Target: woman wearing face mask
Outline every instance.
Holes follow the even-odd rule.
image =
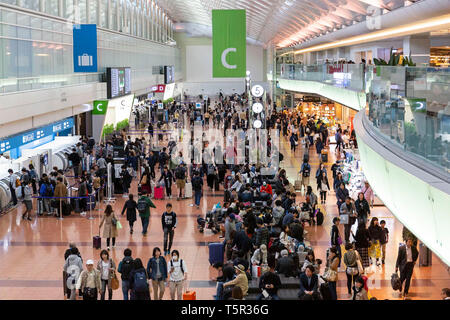
[[[168,285],[170,290],[170,295],[172,300],[175,300],[175,293],[177,293],[177,299],[180,300],[182,299],[182,294],[184,283],[186,279],[187,275],[187,271],[185,262],[179,256],[179,252],[176,250],[172,250],[172,258],[169,262],[168,265],[169,281]]]

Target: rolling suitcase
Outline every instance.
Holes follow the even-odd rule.
[[[319,210],[321,209],[319,209],[316,214],[316,222],[318,226],[322,225],[324,220],[324,216],[322,212]]]
[[[159,200],[164,199],[164,188],[162,187],[155,187],[154,190],[154,199]]]
[[[72,206],[68,203],[64,202],[62,204],[62,215],[64,216],[68,216],[70,215],[72,210]]]
[[[100,249],[101,247],[101,237],[99,236],[94,236],[93,239],[93,248],[96,249]]]
[[[393,290],[398,291],[396,290],[401,290],[402,286],[398,273],[393,273],[391,276],[391,285],[393,289]]]
[[[419,266],[431,266],[432,262],[432,254],[431,250],[422,243],[420,243],[419,248]]]
[[[192,184],[193,183],[189,182],[185,184],[185,198],[192,198],[193,193],[192,188]]]
[[[328,162],[328,152],[326,150],[322,150],[321,153],[321,161],[324,162]]]
[[[183,293],[183,295],[182,299],[185,300],[196,300],[196,293],[195,291],[191,291],[187,290],[187,291]]]
[[[210,243],[209,246],[209,261],[211,265],[212,265],[218,262],[222,262],[223,264],[224,256],[224,247],[223,243]]]

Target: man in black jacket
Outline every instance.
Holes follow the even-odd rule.
[[[255,249],[259,248],[263,244],[267,246],[269,241],[269,233],[268,229],[264,224],[263,220],[261,218],[257,218],[256,220],[257,230],[256,229],[255,243],[254,247]]]
[[[197,171],[194,172],[194,177],[193,177],[191,182],[194,193],[194,198],[195,204],[198,210],[202,196],[203,180],[200,176],[199,172]]]
[[[166,206],[166,210],[163,214],[161,220],[162,222],[162,226],[164,234],[164,245],[163,243],[164,251],[164,255],[168,255],[170,254],[170,250],[172,246],[174,234],[174,229],[176,228],[177,222],[176,213],[172,211],[172,204],[168,202]]]
[[[276,270],[278,274],[282,274],[286,277],[288,277],[295,276],[293,270],[294,272],[294,262],[292,258],[288,256],[288,251],[285,249],[283,249],[280,254],[281,254],[281,258],[279,258],[276,266]]]
[[[300,276],[300,291],[298,295],[298,297],[302,300],[305,295],[309,295],[316,299],[317,299],[319,294],[318,291],[319,286],[318,285],[318,275],[314,273],[314,268],[311,264],[306,267],[305,273]]]
[[[232,238],[232,242],[231,247],[237,246],[236,247],[239,251],[244,253],[244,257],[245,255],[247,257],[252,247],[252,243],[250,238],[247,235],[245,230],[242,230],[235,232],[233,237]]]
[[[417,260],[419,254],[417,248],[413,246],[413,242],[411,238],[406,240],[406,244],[399,247],[398,255],[396,263],[396,273],[400,268],[400,279],[403,288],[403,283],[405,282],[403,293],[403,297],[406,297],[408,294],[411,278],[413,273],[414,266]]]
[[[267,293],[265,297],[263,292],[258,296],[257,300],[261,300],[264,298],[274,300],[280,300],[277,294],[278,291],[281,286],[281,280],[279,276],[274,272],[275,266],[275,257],[272,255],[270,255],[267,260],[268,260],[268,265],[270,269],[269,271],[263,274],[260,278],[259,284],[259,288]]]
[[[72,152],[68,157],[68,160],[72,162],[72,166],[74,171],[74,174],[75,178],[78,178],[79,174],[79,168],[81,160],[81,159],[75,148],[74,149],[73,147]]]

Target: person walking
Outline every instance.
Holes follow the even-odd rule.
[[[140,258],[136,258],[133,262],[133,269],[130,274],[129,278],[130,280],[130,288],[133,293],[131,300],[151,300],[150,293],[150,289],[147,281],[148,277],[146,270],[144,267]]]
[[[132,253],[131,249],[127,248],[124,251],[124,257],[121,262],[120,262],[118,267],[118,271],[121,275],[122,284],[123,300],[129,300],[130,296],[132,296],[132,294],[130,284],[130,275],[133,270],[134,266],[133,262]]]
[[[373,217],[371,220],[368,230],[369,235],[371,244],[369,248],[369,256],[371,259],[371,265],[372,263],[372,259],[376,261],[376,266],[379,266],[380,264],[379,260],[381,256],[381,248],[380,244],[382,237],[382,230],[379,224],[378,219],[377,217]]]
[[[33,209],[32,198],[33,193],[31,180],[28,180],[25,185],[22,185],[23,201],[25,209],[25,211],[22,215],[22,219],[26,219],[30,221],[32,220],[30,216],[31,213]]]
[[[166,194],[170,200],[172,197],[172,182],[175,182],[175,179],[173,175],[172,170],[169,170],[167,166],[164,166],[164,169],[159,180],[158,181],[160,184],[162,180],[163,181],[165,188]]]
[[[65,289],[66,298],[72,300],[76,300],[76,284],[80,275],[83,270],[83,263],[79,253],[78,248],[74,247],[69,248],[69,254],[65,260],[65,263],[63,269],[64,272],[63,275],[65,283],[64,287]]]
[[[369,300],[367,291],[366,290],[364,286],[364,280],[362,277],[358,276],[355,280],[355,284],[353,288],[353,296],[352,300]]]
[[[403,289],[403,298],[406,298],[408,296],[410,284],[413,273],[414,267],[419,255],[417,248],[413,245],[413,241],[410,237],[406,241],[405,245],[401,245],[399,248],[396,264],[395,270],[396,274],[400,269],[400,279],[402,286],[400,293],[402,293],[402,287]]]
[[[156,247],[153,250],[152,258],[149,259],[147,266],[147,274],[151,280],[154,296],[154,300],[162,300],[165,290],[165,284],[167,280],[168,276],[167,269],[167,263],[165,259],[161,254],[160,248]]]
[[[100,254],[100,259],[97,264],[97,269],[100,273],[101,285],[102,285],[101,290],[101,300],[105,300],[106,291],[106,287],[108,287],[108,299],[112,301],[113,292],[111,286],[111,281],[115,275],[115,270],[116,266],[112,258],[111,260],[108,250],[102,250]]]
[[[382,265],[386,264],[385,263],[386,255],[386,246],[389,240],[389,231],[386,227],[386,222],[385,220],[381,220],[380,222],[381,232],[381,238],[380,243],[382,251]]]
[[[133,234],[133,229],[134,223],[136,220],[136,215],[137,203],[134,199],[134,198],[133,194],[129,194],[129,199],[125,202],[121,215],[123,216],[126,209],[126,218],[129,223],[130,229],[130,234]]]
[[[117,236],[117,222],[118,220],[114,213],[111,205],[107,205],[104,212],[104,215],[101,222],[100,221],[99,230],[99,234],[103,224],[105,225],[103,231],[103,238],[106,238],[107,250],[110,250],[110,241],[112,237],[112,246],[114,249],[115,245],[115,240]]]
[[[175,169],[175,174],[176,182],[179,193],[177,200],[179,200],[183,198],[183,191],[185,187],[186,181],[186,169],[183,162]]]
[[[330,190],[330,188],[327,176],[325,172],[321,172],[321,173],[317,179],[317,190],[320,192],[321,204],[325,204],[326,202],[326,196],[327,194]]]
[[[83,300],[97,300],[99,292],[102,295],[102,288],[100,276],[100,272],[94,268],[94,261],[90,259],[86,263],[86,270],[82,271],[79,277],[76,285],[76,289],[80,291],[83,297]]]
[[[198,210],[199,208],[200,202],[202,195],[203,180],[200,176],[199,172],[197,171],[194,172],[194,176],[192,179],[192,187],[194,192],[195,204],[197,208]]]
[[[368,253],[369,244],[370,238],[369,233],[366,226],[367,225],[362,222],[358,224],[356,235],[354,235],[356,251],[358,252],[361,259],[362,266],[364,270],[370,266],[370,261]]]
[[[347,284],[348,294],[351,295],[352,293],[352,287],[354,284],[357,277],[359,276],[358,263],[357,264],[359,257],[357,251],[354,250],[353,244],[349,243],[348,242],[345,246],[346,251],[344,254],[343,260],[346,267]]]
[[[180,300],[182,299],[182,292],[184,285],[184,283],[187,277],[187,271],[185,262],[181,259],[178,251],[173,249],[172,253],[172,257],[168,264],[169,282],[168,284],[170,291],[171,300],[175,300],[175,294],[177,295],[177,299]]]
[[[344,226],[345,237],[345,241],[347,244],[350,240],[351,227],[352,227],[356,220],[357,212],[356,214],[356,209],[352,199],[351,198],[347,196],[344,203],[341,205],[340,210],[340,218],[343,222]],[[345,223],[344,220],[344,216],[345,218]]]
[[[342,238],[341,238],[339,229],[340,219],[339,217],[334,217],[332,221],[333,225],[331,229],[331,246],[337,248],[337,254],[339,258],[340,259],[341,259],[341,250]],[[340,267],[340,262],[339,260],[339,264],[338,267]]]
[[[304,159],[303,164],[302,162],[301,170],[299,171],[299,175],[301,174],[301,180],[302,190],[304,187],[305,192],[306,192],[308,185],[309,187],[310,179],[311,167],[309,163],[308,164],[308,159]]]
[[[329,250],[329,256],[327,260],[327,265],[326,263],[327,270],[325,274],[329,274],[328,278],[325,279],[329,282],[328,283],[331,296],[331,300],[337,300],[337,295],[336,286],[338,279],[338,266],[340,263],[340,259],[338,255],[337,254],[337,247],[331,247]]]
[[[166,210],[162,215],[161,219],[163,232],[164,234],[163,246],[164,250],[164,255],[169,255],[172,246],[174,235],[174,229],[176,228],[177,222],[176,213],[172,211],[172,204],[167,202],[166,206]]]
[[[153,202],[152,202],[148,196],[148,192],[140,197],[137,203],[137,209],[138,209],[142,224],[142,232],[143,236],[146,236],[149,223],[150,215],[150,207],[152,208],[156,208],[156,207]]]

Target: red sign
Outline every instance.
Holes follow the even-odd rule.
[[[164,93],[165,91],[165,85],[161,84],[160,85],[156,85],[151,88],[152,92],[160,93]]]

